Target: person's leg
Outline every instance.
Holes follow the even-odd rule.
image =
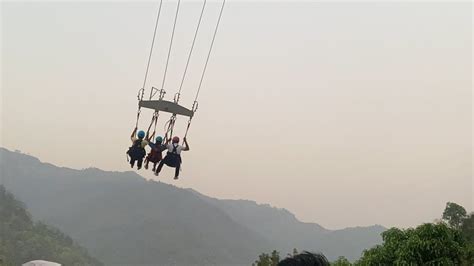
[[[178,163],[175,169],[175,175],[174,179],[178,179],[180,170],[180,163]]]
[[[158,175],[160,173],[166,159],[166,156],[165,159],[161,160],[159,164],[157,169],[156,170],[155,174]]]
[[[130,160],[131,168],[133,168],[136,160],[135,158],[131,158]]]
[[[139,158],[138,160],[137,158],[137,169],[140,170],[142,166],[143,160],[143,158]]]
[[[152,164],[154,165],[153,166],[152,171],[155,172],[156,168],[158,162],[156,162]]]
[[[146,158],[145,159],[145,164],[144,168],[147,169],[148,169],[149,165],[149,161],[148,157]]]

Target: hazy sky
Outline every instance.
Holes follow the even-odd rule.
[[[185,154],[182,177],[177,183],[172,180],[172,171],[168,169],[157,179],[183,187],[190,187],[217,198],[250,199],[288,209],[303,221],[317,222],[328,228],[362,225],[411,226],[439,218],[447,200],[457,202],[473,210],[472,150],[472,7],[470,2],[461,3],[289,2],[245,2],[228,0],[200,96],[200,106],[189,135],[191,151]],[[129,170],[125,157],[136,113],[136,94],[142,83],[159,1],[143,2],[1,2],[1,75],[1,146],[26,152],[53,164],[75,168],[95,167],[117,171]],[[183,71],[202,2],[183,0],[181,7],[165,88],[170,98],[176,91]],[[191,106],[221,2],[209,1],[183,92],[182,104]],[[156,47],[147,88],[161,85],[176,1],[165,0],[158,31]],[[151,117],[151,111],[146,110],[139,127],[145,128]],[[182,134],[187,120],[179,118],[177,132]],[[147,178],[155,178],[151,173],[143,170],[139,172]],[[159,126],[160,131],[168,115],[163,114]]]

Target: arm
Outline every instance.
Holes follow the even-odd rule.
[[[185,147],[183,147],[183,151],[189,151],[190,149],[189,145],[186,138],[184,138],[184,141]]]
[[[134,141],[134,138],[138,129],[136,126],[132,133],[130,138],[131,138],[132,141]]]
[[[157,147],[158,146],[154,143],[150,141],[148,141],[148,145],[153,149],[156,149]]]

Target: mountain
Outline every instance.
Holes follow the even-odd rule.
[[[85,249],[77,245],[71,238],[55,228],[40,222],[33,222],[30,213],[25,209],[24,204],[16,199],[10,192],[6,191],[4,186],[0,185],[0,222],[2,229],[0,232],[0,265],[21,265],[26,262],[41,258],[56,261],[64,265],[103,265],[99,261],[91,257]]]
[[[385,228],[378,226],[330,231],[316,224],[299,222],[289,211],[242,200],[220,200],[208,197],[196,192],[153,181],[148,181],[133,172],[108,172],[93,168],[81,170],[62,168],[41,162],[36,158],[17,152],[0,149],[0,167],[4,185],[27,204],[32,214],[68,233],[95,256],[108,265],[249,265],[257,258],[258,254],[276,249],[285,254],[294,248],[321,251],[332,259],[343,255],[350,259],[357,259],[363,250],[381,242],[380,234]]]
[[[347,228],[340,230],[328,230],[315,223],[305,223],[300,221],[291,213],[287,210],[272,207],[267,204],[257,204],[256,202],[247,200],[224,200],[212,198],[201,194],[191,189],[189,190],[204,200],[217,207],[229,215],[235,221],[264,236],[271,242],[277,244],[274,248],[288,252],[295,248],[302,250],[308,249],[321,252],[330,258],[335,259],[342,255],[351,260],[355,260],[359,258],[363,250],[373,246],[381,242],[380,234],[387,229],[379,225],[367,227],[361,227]]]

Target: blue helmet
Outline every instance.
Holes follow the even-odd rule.
[[[143,139],[145,136],[145,132],[141,130],[140,130],[137,135],[139,139]]]
[[[157,136],[156,138],[156,142],[159,143],[160,143],[164,140],[163,139],[161,136]]]

